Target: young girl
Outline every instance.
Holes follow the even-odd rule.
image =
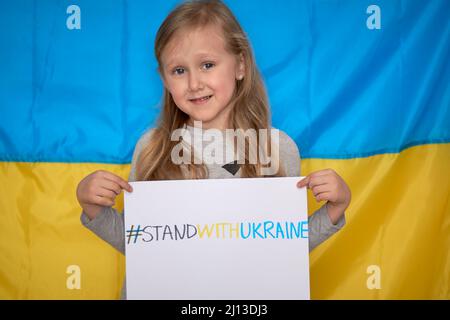
[[[257,69],[248,39],[230,10],[221,1],[186,1],[173,10],[159,28],[155,43],[155,53],[159,66],[159,72],[164,85],[164,98],[162,111],[157,127],[146,132],[137,142],[132,159],[129,181],[140,181],[170,179],[185,179],[261,177],[264,166],[260,158],[255,164],[248,161],[242,164],[233,161],[229,163],[188,163],[176,164],[173,160],[173,150],[177,142],[171,140],[173,131],[182,128],[194,133],[194,121],[201,121],[203,130],[216,129],[223,133],[227,129],[270,129],[268,100],[261,77]],[[124,227],[124,217],[114,209],[115,199],[123,189],[132,192],[131,184],[114,174],[106,171],[96,171],[83,179],[77,187],[77,198],[82,208],[81,220],[84,225],[121,252],[125,252]],[[350,202],[350,190],[340,176],[330,168],[312,173],[297,183],[297,187],[306,187],[311,189],[317,201],[327,202],[309,218],[309,241],[311,250],[345,225],[344,213]],[[271,176],[300,176],[300,155],[297,147],[290,137],[280,131],[277,157],[271,159],[280,159],[279,169]],[[262,149],[268,157],[270,138]],[[243,156],[249,161],[249,152]],[[125,297],[124,287],[121,298]],[[191,150],[189,145],[184,151]],[[264,143],[258,139],[256,143]],[[191,158],[196,156],[194,151]]]

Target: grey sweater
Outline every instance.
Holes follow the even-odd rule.
[[[83,211],[81,214],[81,222],[86,227],[123,254],[125,254],[125,246],[124,215],[117,212],[117,210],[111,207],[104,207],[98,215],[91,221]],[[345,215],[333,226],[327,213],[326,205],[325,204],[308,218],[308,223],[309,249],[310,251],[331,236],[345,225]],[[287,176],[293,177],[301,175],[300,162],[300,155],[296,143],[285,133],[280,130],[279,142],[280,162],[284,169]],[[136,181],[136,164],[138,156],[144,147],[148,144],[152,131],[148,130],[138,141],[133,154],[129,179],[130,182]],[[217,179],[240,178],[240,169],[234,175],[219,164],[212,165],[207,165],[208,173],[208,178]],[[121,299],[126,299],[125,280],[121,293]],[[187,126],[188,130],[192,133],[192,127]]]

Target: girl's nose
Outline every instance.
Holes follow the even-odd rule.
[[[201,80],[201,76],[198,73],[194,72],[190,72],[189,77],[189,90],[192,91],[197,91],[200,89],[202,89],[203,85]]]

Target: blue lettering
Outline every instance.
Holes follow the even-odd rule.
[[[277,223],[276,231],[277,233],[277,238],[279,238],[279,234],[281,233],[281,237],[283,240],[285,236],[284,235],[283,229],[280,223]]]
[[[274,223],[271,221],[268,221],[264,222],[264,238],[268,237],[267,236],[267,233],[269,233],[272,238],[276,238],[275,237],[270,231],[274,227]],[[270,227],[267,226],[270,225]]]
[[[243,239],[247,239],[250,235],[251,230],[250,223],[248,223],[249,228],[248,229],[248,233],[245,237],[244,232],[244,223],[241,223],[241,227],[240,230],[241,236]]]
[[[255,227],[255,223],[252,223],[253,231],[253,238],[256,238],[256,234],[258,234],[260,238],[264,238],[263,239],[266,237],[262,237],[264,236],[258,232],[258,230],[261,226],[261,223],[257,223],[257,227]]]
[[[303,238],[307,238],[309,237],[308,232],[309,232],[308,227],[308,222],[306,221],[302,221],[301,224],[302,225],[301,232],[301,237]],[[305,235],[304,233],[306,233],[306,237]]]

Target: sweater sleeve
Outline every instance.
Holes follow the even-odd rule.
[[[309,250],[311,251],[316,247],[342,228],[345,224],[345,214],[340,218],[336,224],[333,224],[330,219],[327,210],[326,202],[322,207],[317,210],[308,218]],[[287,134],[280,130],[280,155],[281,161],[287,176],[295,177],[296,176],[301,176],[301,168],[300,153],[296,144]]]
[[[115,208],[109,207],[103,207],[99,214],[94,219],[90,220],[83,210],[80,218],[82,225],[83,225],[123,254],[125,254],[125,241],[124,218],[124,214],[118,212]],[[139,140],[136,145],[133,154],[128,182],[136,181],[136,165],[139,154],[148,142],[152,131],[147,131]]]
[[[117,210],[111,207],[103,207],[99,214],[95,218],[90,220],[83,210],[81,216],[81,223],[87,228],[99,237],[108,243],[116,249],[123,254],[125,254],[124,226],[124,218],[123,214],[119,214]]]
[[[315,211],[308,219],[308,225],[309,247],[309,251],[311,251],[320,244],[326,240],[343,227],[346,223],[345,218],[345,214],[340,218],[336,224],[332,223],[327,212],[327,206],[325,203],[322,207]]]

